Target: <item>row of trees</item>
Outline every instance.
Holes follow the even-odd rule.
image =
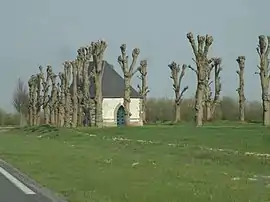
[[[166,123],[170,124],[175,118],[175,111],[174,106],[175,100],[166,98],[148,98],[146,106],[147,122],[148,124],[157,123]],[[220,98],[219,104],[216,107],[214,115],[212,121],[239,121],[239,104],[238,99],[230,97],[224,96]],[[255,123],[253,122],[259,123],[263,121],[262,116],[262,106],[260,101],[251,101],[253,102],[246,101],[244,109],[245,117],[245,122],[250,123]],[[194,108],[195,100],[191,98],[183,98],[181,105],[181,123],[186,122],[194,122],[195,111]]]
[[[175,121],[180,122],[180,106],[183,94],[188,88],[187,86],[180,91],[180,87],[182,79],[185,73],[185,69],[188,68],[194,71],[197,76],[197,84],[194,107],[195,113],[195,122],[197,126],[201,126],[204,121],[211,121],[215,114],[216,107],[220,103],[221,83],[220,74],[222,69],[221,66],[222,58],[211,58],[208,56],[209,50],[213,43],[213,37],[208,35],[204,36],[197,35],[197,43],[192,33],[191,32],[187,34],[187,38],[192,48],[194,56],[193,60],[195,63],[196,68],[185,65],[182,66],[181,74],[179,76],[180,67],[174,62],[169,65],[171,72],[171,77],[173,81],[173,88],[175,92]],[[269,88],[269,81],[270,77],[269,72],[269,58],[268,60],[270,49],[270,36],[267,37],[262,35],[260,35],[257,51],[261,63],[258,66],[259,71],[255,73],[260,75],[262,94],[262,103],[263,125],[270,125],[270,113],[269,109],[270,105]],[[239,56],[236,60],[240,69],[235,72],[239,75],[239,86],[237,89],[239,96],[239,121],[245,121],[245,103],[246,99],[244,93],[244,82],[245,56]],[[214,69],[214,79],[210,78]],[[211,85],[214,81],[214,89],[211,89]]]
[[[175,100],[166,98],[148,98],[146,104],[146,116],[147,124],[151,124],[166,123],[170,124],[175,118],[175,111],[174,106]],[[235,121],[239,120],[239,114],[238,110],[239,106],[238,100],[230,97],[223,96],[220,100],[220,103],[217,105],[213,119],[213,121],[220,121],[224,120],[231,121]],[[262,118],[261,114],[262,110],[262,106],[260,102],[256,101],[250,102],[246,101],[244,109],[245,117],[245,122],[262,122]],[[181,105],[181,122],[194,122],[194,114],[195,116],[194,103],[195,103],[194,99],[188,98],[183,98]],[[26,124],[24,118],[20,116],[20,113],[9,113],[4,110],[0,108],[0,125],[6,126],[7,125],[17,125],[21,124],[24,125]],[[40,119],[40,123],[43,124],[45,123],[43,114],[41,114]]]
[[[42,66],[39,67],[39,73],[31,76],[28,82],[29,92],[28,114],[29,124],[34,125],[40,124],[40,117],[43,112],[45,124],[51,124],[60,127],[76,127],[84,124],[91,126],[102,127],[103,123],[102,112],[102,78],[106,62],[104,60],[104,53],[107,47],[107,42],[102,41],[93,42],[88,46],[77,49],[77,58],[73,61],[65,61],[63,65],[65,70],[57,75],[53,72],[52,67],[48,65],[45,73]],[[124,94],[125,122],[128,126],[130,122],[130,98],[131,78],[139,71],[142,84],[138,86],[140,94],[143,98],[142,105],[143,112],[145,111],[145,105],[147,93],[149,92],[146,79],[147,73],[147,60],[142,60],[138,68],[135,68],[140,51],[138,48],[133,49],[132,54],[132,60],[129,66],[129,58],[126,52],[126,46],[124,43],[120,48],[121,54],[118,58],[118,62],[122,69],[123,73],[125,89]],[[142,118],[145,120],[144,112]],[[92,93],[90,89],[94,89]]]
[[[39,73],[31,76],[28,83],[29,88],[28,111],[29,125],[36,125],[40,123],[40,118],[41,112],[43,109],[45,123],[68,127],[70,126],[75,127],[82,124],[83,120],[88,120],[90,126],[102,127],[102,78],[105,64],[104,55],[107,45],[105,41],[92,42],[90,46],[83,47],[78,49],[75,61],[68,61],[64,62],[64,71],[57,75],[53,73],[51,66],[47,66],[46,77],[41,66]],[[182,80],[185,74],[186,68],[191,70],[197,75],[197,85],[194,102],[195,122],[197,126],[201,126],[204,121],[212,121],[216,113],[216,108],[220,104],[221,84],[221,65],[222,61],[220,57],[209,57],[209,50],[213,43],[213,37],[208,35],[204,36],[198,35],[196,40],[191,32],[187,34],[187,38],[192,48],[194,56],[195,68],[190,65],[183,64],[181,68],[175,61],[168,65],[171,72],[171,78],[173,82],[173,88],[175,95],[174,108],[175,122],[181,122],[181,105],[183,101],[183,95],[188,90],[188,86],[182,87]],[[130,87],[132,78],[139,70],[142,84],[138,85],[139,91],[143,99],[142,106],[143,112],[142,119],[146,123],[146,98],[149,91],[147,84],[147,60],[141,61],[137,69],[136,64],[140,53],[140,49],[136,48],[132,50],[132,60],[129,65],[129,58],[126,52],[126,46],[124,43],[120,48],[121,53],[118,58],[118,62],[123,72],[124,82],[125,87],[124,94],[125,122],[128,126],[130,122]],[[270,37],[259,36],[259,41],[257,49],[257,53],[259,54],[260,62],[258,66],[261,83],[263,120],[264,125],[270,125],[269,98],[269,62],[268,58],[270,50]],[[236,71],[239,76],[239,86],[237,89],[239,96],[239,120],[245,121],[245,107],[244,82],[245,56],[239,56],[236,60],[240,69]],[[94,94],[90,96],[90,85],[94,86]]]

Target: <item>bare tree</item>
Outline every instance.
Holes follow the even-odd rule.
[[[105,41],[101,40],[100,40],[96,42],[92,42],[91,47],[92,45],[92,53],[94,65],[94,68],[92,72],[94,77],[95,87],[95,123],[96,127],[103,127],[103,117],[102,110],[103,112],[102,105],[103,100],[102,89],[102,81],[104,70],[105,65],[105,61],[103,60],[105,51],[107,48],[107,44]]]
[[[244,78],[245,60],[245,56],[239,56],[236,60],[239,66],[239,70],[236,71],[239,77],[239,87],[235,90],[238,92],[239,98],[239,120],[243,122],[244,122],[245,118],[245,101],[246,99],[244,93]]]
[[[141,80],[141,86],[139,85],[137,85],[139,92],[142,97],[142,118],[144,125],[146,122],[146,108],[147,94],[151,91],[148,89],[147,80],[147,69],[148,65],[147,60],[142,60],[138,69],[141,75],[137,77]]]
[[[180,71],[180,65],[179,65],[173,61],[172,63],[168,65],[171,71],[171,75],[170,77],[173,81],[173,89],[175,93],[175,118],[174,122],[177,123],[181,121],[181,104],[183,97],[184,93],[188,90],[188,86],[185,86],[181,91],[181,83],[183,78],[185,74],[185,71],[187,67],[187,65],[182,65],[181,74]],[[180,72],[180,76],[179,74]]]
[[[197,69],[195,69],[190,66],[188,67],[191,69],[196,73],[197,77],[197,86],[195,100],[195,120],[196,126],[202,126],[203,124],[203,115],[204,98],[205,90],[207,86],[207,74],[209,66],[209,62],[208,55],[209,49],[213,42],[213,37],[209,35],[203,36],[198,35],[197,38],[197,44],[194,37],[192,33],[190,31],[187,35],[187,37],[192,48],[195,57],[193,60],[196,64]]]
[[[269,72],[269,59],[268,59],[270,52],[270,36],[259,35],[261,36],[258,37],[259,41],[257,49],[256,49],[259,56],[260,62],[259,66],[258,64],[260,78],[261,84],[262,93],[263,119],[263,124],[266,125],[270,125],[269,106],[270,101],[269,96],[269,92],[268,94],[269,88],[270,75]]]
[[[134,70],[138,57],[140,53],[140,49],[138,48],[134,48],[132,52],[132,61],[130,65],[129,66],[128,59],[129,59],[127,54],[126,51],[126,44],[123,44],[120,46],[121,54],[118,58],[118,62],[120,65],[124,75],[124,84],[125,88],[124,93],[124,100],[123,104],[125,109],[125,123],[128,127],[130,124],[130,116],[132,115],[130,111],[130,106],[131,98],[130,100],[131,84],[131,80],[134,75],[139,69],[136,69]]]
[[[28,96],[28,92],[27,87],[23,81],[20,78],[17,80],[16,87],[13,93],[12,104],[16,111],[21,114],[20,122],[22,125],[23,117],[26,117],[28,113],[28,105],[29,101]]]
[[[221,62],[222,62],[221,58],[215,57],[216,58],[212,58],[209,60],[210,66],[208,69],[208,76],[206,84],[207,84],[206,88],[205,105],[205,115],[206,121],[212,121],[214,118],[216,107],[219,103],[220,102],[221,86],[221,82],[220,73],[222,69],[221,66]],[[214,88],[212,91],[210,86],[213,82],[210,77],[211,77],[211,72],[213,68],[214,70]],[[214,89],[214,93],[212,92]]]

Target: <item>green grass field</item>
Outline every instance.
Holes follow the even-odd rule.
[[[58,130],[54,128],[45,127],[29,128],[0,133],[0,158],[9,162],[43,185],[63,195],[71,202],[110,202],[174,202],[178,201],[185,202],[206,202],[210,201],[221,202],[263,202],[270,201],[270,153],[270,129],[253,124],[249,125],[220,125],[216,124],[200,128],[196,128],[189,125],[179,126],[151,126],[131,128],[80,129],[74,130],[62,129]]]

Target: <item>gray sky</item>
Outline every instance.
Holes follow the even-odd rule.
[[[257,38],[260,34],[270,34],[270,28],[269,24],[270,14],[268,10],[270,6],[270,0],[260,0],[260,4],[253,0],[203,0],[161,0],[157,1],[151,0],[115,0],[111,1],[107,0],[45,0],[1,0],[0,15],[1,32],[0,65],[1,70],[0,79],[0,106],[12,110],[11,99],[16,80],[20,77],[26,81],[31,74],[38,71],[38,65],[44,65],[51,64],[57,73],[62,69],[61,63],[65,60],[70,60],[75,57],[77,48],[104,37],[108,43],[108,48],[105,55],[105,59],[116,67],[116,71],[121,72],[116,60],[120,52],[119,46],[125,42],[130,53],[135,46],[141,49],[140,59],[149,59],[149,87],[151,91],[149,95],[153,97],[172,97],[173,93],[169,76],[168,64],[173,60],[181,64],[185,63],[193,65],[191,48],[186,38],[186,33],[192,31],[195,35],[208,33],[215,37],[210,56],[222,56],[224,70],[222,75],[223,89],[223,95],[237,96],[235,90],[238,84],[236,72],[237,68],[236,58],[240,55],[246,55],[246,96],[248,100],[260,99],[259,80],[258,76],[254,74],[258,60],[258,56],[256,52]],[[195,94],[195,74],[189,70],[182,84],[190,87],[187,96]],[[138,79],[133,79],[134,86],[138,83]]]

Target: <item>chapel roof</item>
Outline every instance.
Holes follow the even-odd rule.
[[[124,81],[123,77],[118,74],[115,70],[113,66],[105,61],[105,65],[104,70],[102,81],[102,93],[104,98],[123,98],[124,96]],[[141,96],[131,85],[131,92],[130,97],[133,98],[141,98]],[[95,89],[93,85],[91,85],[90,89],[90,93],[91,97],[94,97],[95,93]],[[90,63],[89,74],[91,70],[92,72],[93,66],[93,62]]]

